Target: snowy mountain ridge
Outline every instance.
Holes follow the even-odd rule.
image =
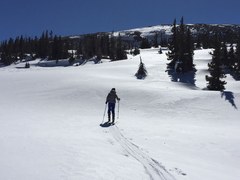
[[[173,33],[171,31],[172,25],[170,24],[160,24],[162,25],[157,25],[144,27],[122,30],[114,32],[114,36],[118,36],[119,34],[124,37],[130,36],[137,32],[138,32],[143,36],[141,37],[146,37],[155,35],[157,33],[162,34],[168,37],[169,36]],[[200,33],[206,31],[218,30],[221,31],[229,31],[238,32],[240,29],[240,25],[234,24],[186,24],[186,26],[190,28],[193,33]],[[71,39],[82,37],[80,36],[69,36],[69,38],[73,38]],[[113,32],[109,32],[107,33],[111,33]]]

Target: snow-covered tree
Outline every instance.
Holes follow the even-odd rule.
[[[175,64],[178,59],[178,45],[177,32],[178,34],[176,23],[176,19],[174,19],[173,26],[171,30],[172,34],[170,43],[168,44],[168,48],[169,50],[167,54],[168,58],[166,59],[170,60],[170,63],[168,63],[168,67],[170,68],[174,68]]]
[[[226,77],[221,67],[221,48],[221,44],[217,36],[216,34],[216,38],[215,49],[212,54],[212,62],[208,64],[210,75],[211,76],[206,75],[206,81],[208,81],[207,89],[212,90],[221,91],[225,89],[224,84],[225,86],[226,82],[220,79],[222,79]]]
[[[147,71],[145,66],[143,62],[142,61],[141,56],[140,58],[140,62],[138,70],[135,75],[137,78],[138,79],[144,79],[147,75]]]
[[[137,55],[140,54],[140,50],[139,49],[135,47],[132,53],[135,57]]]

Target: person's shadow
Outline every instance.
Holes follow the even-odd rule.
[[[225,100],[226,100],[236,109],[238,109],[235,103],[234,99],[235,97],[234,98],[234,93],[229,91],[224,91],[222,92],[221,93],[221,97],[222,99],[225,95]]]
[[[100,124],[101,127],[106,128],[111,126],[113,124],[106,122],[102,124]]]

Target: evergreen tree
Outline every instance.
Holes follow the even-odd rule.
[[[24,38],[23,36],[16,37],[15,39],[10,38],[8,41],[5,41],[0,44],[0,50],[1,62],[5,64],[5,65],[9,65],[18,60],[25,58],[25,55],[28,54],[35,57],[53,59],[55,60],[69,58],[68,50],[72,49],[76,49],[79,55],[81,54],[87,58],[92,58],[93,56],[97,56],[97,59],[100,60],[104,54],[105,57],[110,56],[111,60],[115,60],[128,59],[125,50],[126,44],[122,39],[120,35],[116,38],[112,35],[110,38],[108,33],[96,34],[92,34],[86,35],[78,41],[76,39],[64,38],[60,36],[53,36],[53,32],[44,31],[38,39],[38,37],[32,38],[28,37]]]
[[[228,65],[231,70],[235,69],[234,68],[235,61],[236,57],[235,59],[235,54],[233,46],[233,45],[232,43],[230,49],[228,53],[228,57],[229,65]]]
[[[162,51],[162,48],[160,46],[158,53],[160,54],[164,53]]]
[[[186,41],[184,54],[183,65],[184,72],[188,72],[194,70],[193,58],[194,52],[194,45],[192,39],[191,31],[188,29],[187,28]]]
[[[157,48],[158,46],[158,33],[156,31],[153,42],[153,47]]]
[[[109,55],[110,59],[115,60],[116,48],[115,46],[116,42],[115,44],[115,39],[113,35],[113,34],[112,32],[110,39],[109,51]]]
[[[69,45],[70,41],[66,40],[62,40],[64,39],[60,36],[59,35],[60,43],[60,48],[61,52],[60,56],[61,54],[61,59],[65,59],[69,58],[69,55],[68,50],[73,49],[75,48],[71,47],[73,48],[70,48],[70,43]],[[76,48],[77,50],[77,47]]]
[[[240,74],[240,35],[239,35],[236,49],[236,54],[235,52],[236,56],[236,57],[234,65],[234,70],[239,76]]]
[[[172,34],[170,42],[168,45],[168,49],[169,49],[168,53],[166,54],[168,57],[167,59],[171,61],[168,65],[169,68],[173,68],[175,65],[175,64],[179,57],[178,56],[178,42],[177,35],[178,31],[177,33],[176,19],[174,19],[173,26],[171,30]]]
[[[119,33],[116,43],[116,53],[115,60],[118,60],[127,59],[127,55],[125,51],[123,46],[122,41],[120,34]]]
[[[212,62],[208,64],[210,75],[211,76],[206,75],[206,81],[208,81],[208,83],[207,88],[210,90],[214,90],[221,91],[225,89],[224,84],[225,86],[226,82],[222,80],[221,79],[226,77],[222,69],[221,68],[221,64],[220,60],[221,56],[221,44],[219,40],[219,37],[216,35],[215,49],[213,53],[212,54]]]
[[[185,73],[183,72],[188,72],[194,70],[193,57],[194,53],[194,49],[191,32],[184,24],[184,21],[182,16],[181,21],[179,27],[176,26],[176,19],[174,20],[172,30],[172,35],[170,43],[168,47],[169,48],[169,52],[167,54],[168,58],[171,62],[168,64],[168,68],[173,69],[173,68],[178,69],[180,69],[180,72]],[[178,67],[176,66],[181,66],[182,67]]]
[[[101,52],[102,56],[106,56],[105,57],[109,55],[109,50],[110,42],[109,44],[110,39],[109,41],[109,35],[108,34],[104,34],[99,38],[101,38],[100,41],[100,45],[99,45],[101,48]]]
[[[202,44],[199,36],[198,34],[197,37],[195,49],[201,49],[202,48]]]
[[[44,33],[43,31],[42,35],[39,40],[38,43],[37,57],[43,58],[47,58],[46,57],[44,50],[45,49],[44,46],[45,46],[44,39],[45,39],[44,36],[45,38]]]
[[[9,65],[13,63],[13,61],[14,63],[17,57],[15,56],[14,55],[14,41],[11,37],[9,40],[4,42],[3,45],[3,51],[1,55],[1,59],[4,64],[5,65]]]
[[[135,47],[132,53],[135,57],[137,55],[140,54],[140,50],[139,49]]]
[[[102,50],[103,52],[102,36],[100,35],[98,36],[96,36],[95,45],[95,56],[97,56],[96,60],[97,64],[102,58],[102,53],[103,55]]]
[[[140,47],[142,49],[146,49],[151,47],[151,46],[147,38],[142,38],[142,41]]]
[[[52,46],[52,50],[50,58],[53,60],[59,60],[60,56],[59,51],[59,40],[56,34],[53,39]]]
[[[24,53],[24,41],[23,36],[21,36],[19,42],[19,58],[22,59],[23,59]]]
[[[180,27],[179,25],[178,32],[179,32],[177,37],[178,39],[178,45],[177,43],[178,49],[179,58],[178,60],[182,62],[182,64],[185,58],[186,48],[185,36],[186,38],[185,34],[186,30],[184,23],[183,17],[182,16],[180,23]]]
[[[147,71],[143,62],[142,61],[141,56],[140,58],[140,62],[138,70],[135,75],[137,78],[138,79],[144,79],[147,75]]]
[[[68,57],[68,54],[67,49],[64,48],[63,44],[64,44],[62,40],[62,37],[60,36],[55,35],[53,39],[52,45],[52,49],[51,56],[50,56],[52,60],[56,60],[63,59]]]
[[[84,55],[87,59],[91,58],[97,54],[96,52],[98,51],[96,51],[97,47],[96,49],[97,35],[95,34],[91,35],[87,35],[84,39],[84,47],[85,45],[84,51]]]
[[[228,68],[230,64],[228,58],[228,53],[226,43],[222,43],[221,46],[220,56],[220,60],[221,64],[227,66]]]
[[[50,44],[49,35],[48,31],[45,32],[44,41],[44,48],[43,46],[44,52],[43,53],[45,57],[49,57],[50,55]]]
[[[25,64],[25,68],[30,68],[30,65],[27,61]]]

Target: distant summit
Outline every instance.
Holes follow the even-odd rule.
[[[170,38],[171,38],[172,32],[171,33],[172,25],[170,24],[161,24],[163,25],[150,26],[138,28],[128,29],[130,30],[124,30],[112,32],[103,32],[93,33],[97,35],[108,34],[112,36],[117,37],[120,35],[122,39],[123,40],[128,43],[130,43],[134,46],[143,39],[146,38],[149,42],[153,42],[157,39],[158,43],[164,45],[165,47],[168,43]],[[201,39],[204,37],[209,38],[207,37],[212,37],[216,32],[220,33],[223,37],[224,41],[229,42],[233,42],[239,34],[240,32],[240,25],[234,24],[186,24],[186,27],[189,28],[192,34],[196,41],[199,37]],[[72,40],[76,39],[76,40],[84,38],[85,36],[90,34],[85,34],[81,35],[71,36],[66,37]]]

